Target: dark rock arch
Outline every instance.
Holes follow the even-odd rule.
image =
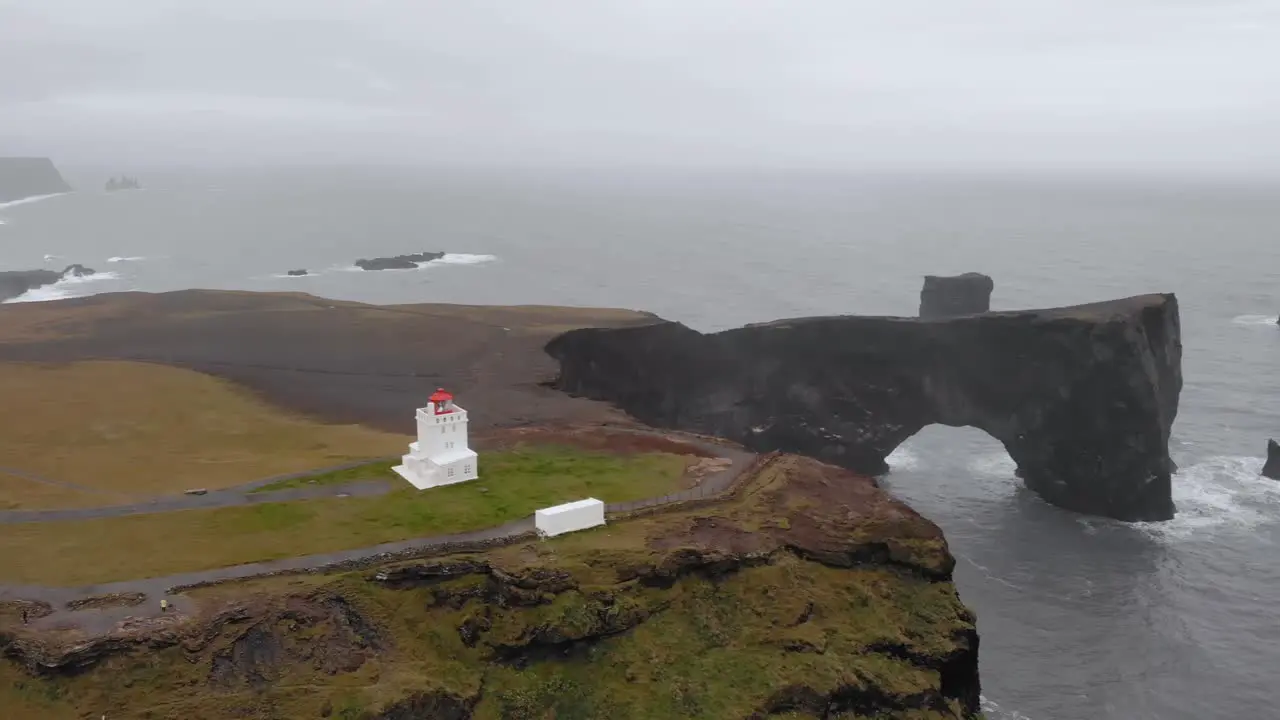
[[[1173,517],[1168,441],[1182,385],[1180,327],[1176,297],[1167,293],[1066,308],[997,313],[942,319],[840,316],[778,321],[707,335],[670,321],[632,328],[574,330],[554,338],[546,348],[562,367],[555,385],[568,393],[612,402],[648,424],[719,435],[761,450],[781,450],[809,455],[868,474],[886,471],[885,457],[906,439],[929,424],[980,427],[1004,445],[1028,486],[1059,507],[1126,520],[1158,520]]]

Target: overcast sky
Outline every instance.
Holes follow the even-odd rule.
[[[268,162],[296,160],[606,164],[629,163],[831,167],[1017,167],[1182,168],[1280,173],[1280,0],[328,0],[0,0],[0,154],[39,154],[70,162]]]

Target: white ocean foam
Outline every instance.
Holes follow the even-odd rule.
[[[310,271],[305,275],[290,275],[287,273],[279,273],[270,275],[271,278],[282,279],[297,279],[313,277],[322,273]]]
[[[46,262],[50,262],[61,259],[61,256],[58,256],[50,254],[45,254],[42,259]]]
[[[980,706],[983,713],[991,720],[1031,720],[1031,718],[1023,714],[1011,710],[1007,710],[999,706],[996,702],[991,700],[984,696],[980,696]]]
[[[109,272],[100,272],[92,275],[76,277],[68,277],[52,284],[33,289],[20,296],[3,301],[5,303],[39,302],[85,296],[93,294],[92,292],[84,292],[82,286],[107,280],[116,280],[120,278],[117,274]]]
[[[469,265],[487,263],[497,259],[495,255],[483,254],[448,253],[439,259],[420,264],[420,266],[441,265]]]
[[[1264,523],[1280,520],[1280,482],[1259,476],[1264,459],[1256,457],[1216,456],[1180,469],[1173,477],[1172,488],[1177,515],[1170,521],[1135,524],[1156,535],[1180,537],[1223,529],[1249,529]]]
[[[1234,324],[1245,325],[1277,325],[1277,314],[1263,315],[1247,314],[1234,317],[1231,322]]]
[[[38,202],[53,198],[71,194],[69,193],[55,193],[51,194],[32,196],[7,202],[0,203],[0,209],[3,209]]]
[[[907,448],[903,445],[898,446],[885,460],[892,470],[908,470],[917,468],[920,464],[920,457]]]
[[[146,260],[147,258],[143,256],[114,256],[107,259],[106,262],[110,263],[131,262],[137,262]]]

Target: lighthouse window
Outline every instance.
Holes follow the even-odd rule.
[[[444,434],[446,432],[446,428],[442,427],[441,429],[441,433]]]
[[[448,469],[447,475],[450,477],[454,476],[454,467],[453,469],[452,467]]]
[[[470,474],[471,472],[471,466],[472,465],[468,464],[464,466],[464,473],[466,474]]]
[[[455,424],[453,427],[453,432],[455,432],[457,431],[457,427]]]

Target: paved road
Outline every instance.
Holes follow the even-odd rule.
[[[344,563],[379,562],[393,559],[387,556],[414,556],[447,549],[453,545],[534,537],[533,517],[529,517],[500,526],[464,533],[420,538],[343,551],[318,554],[159,577],[76,587],[60,587],[0,584],[0,600],[27,600],[47,603],[55,610],[51,615],[32,621],[31,626],[40,629],[75,628],[91,634],[108,632],[126,618],[159,615],[159,599],[167,597],[177,613],[190,611],[192,602],[181,594],[183,587],[292,571],[314,570]],[[646,500],[607,504],[606,511],[613,514],[712,496],[729,488],[756,458],[754,454],[712,439],[676,435],[705,451],[730,460],[729,466],[704,477],[696,488]],[[118,593],[143,593],[148,599],[140,606],[67,611],[66,604],[70,601]],[[241,487],[239,491],[279,480],[273,478]],[[644,433],[648,431],[609,427],[609,430]],[[263,496],[295,492],[295,490],[257,494]],[[302,492],[325,488],[301,488]],[[69,511],[30,511],[35,512],[73,512]]]

